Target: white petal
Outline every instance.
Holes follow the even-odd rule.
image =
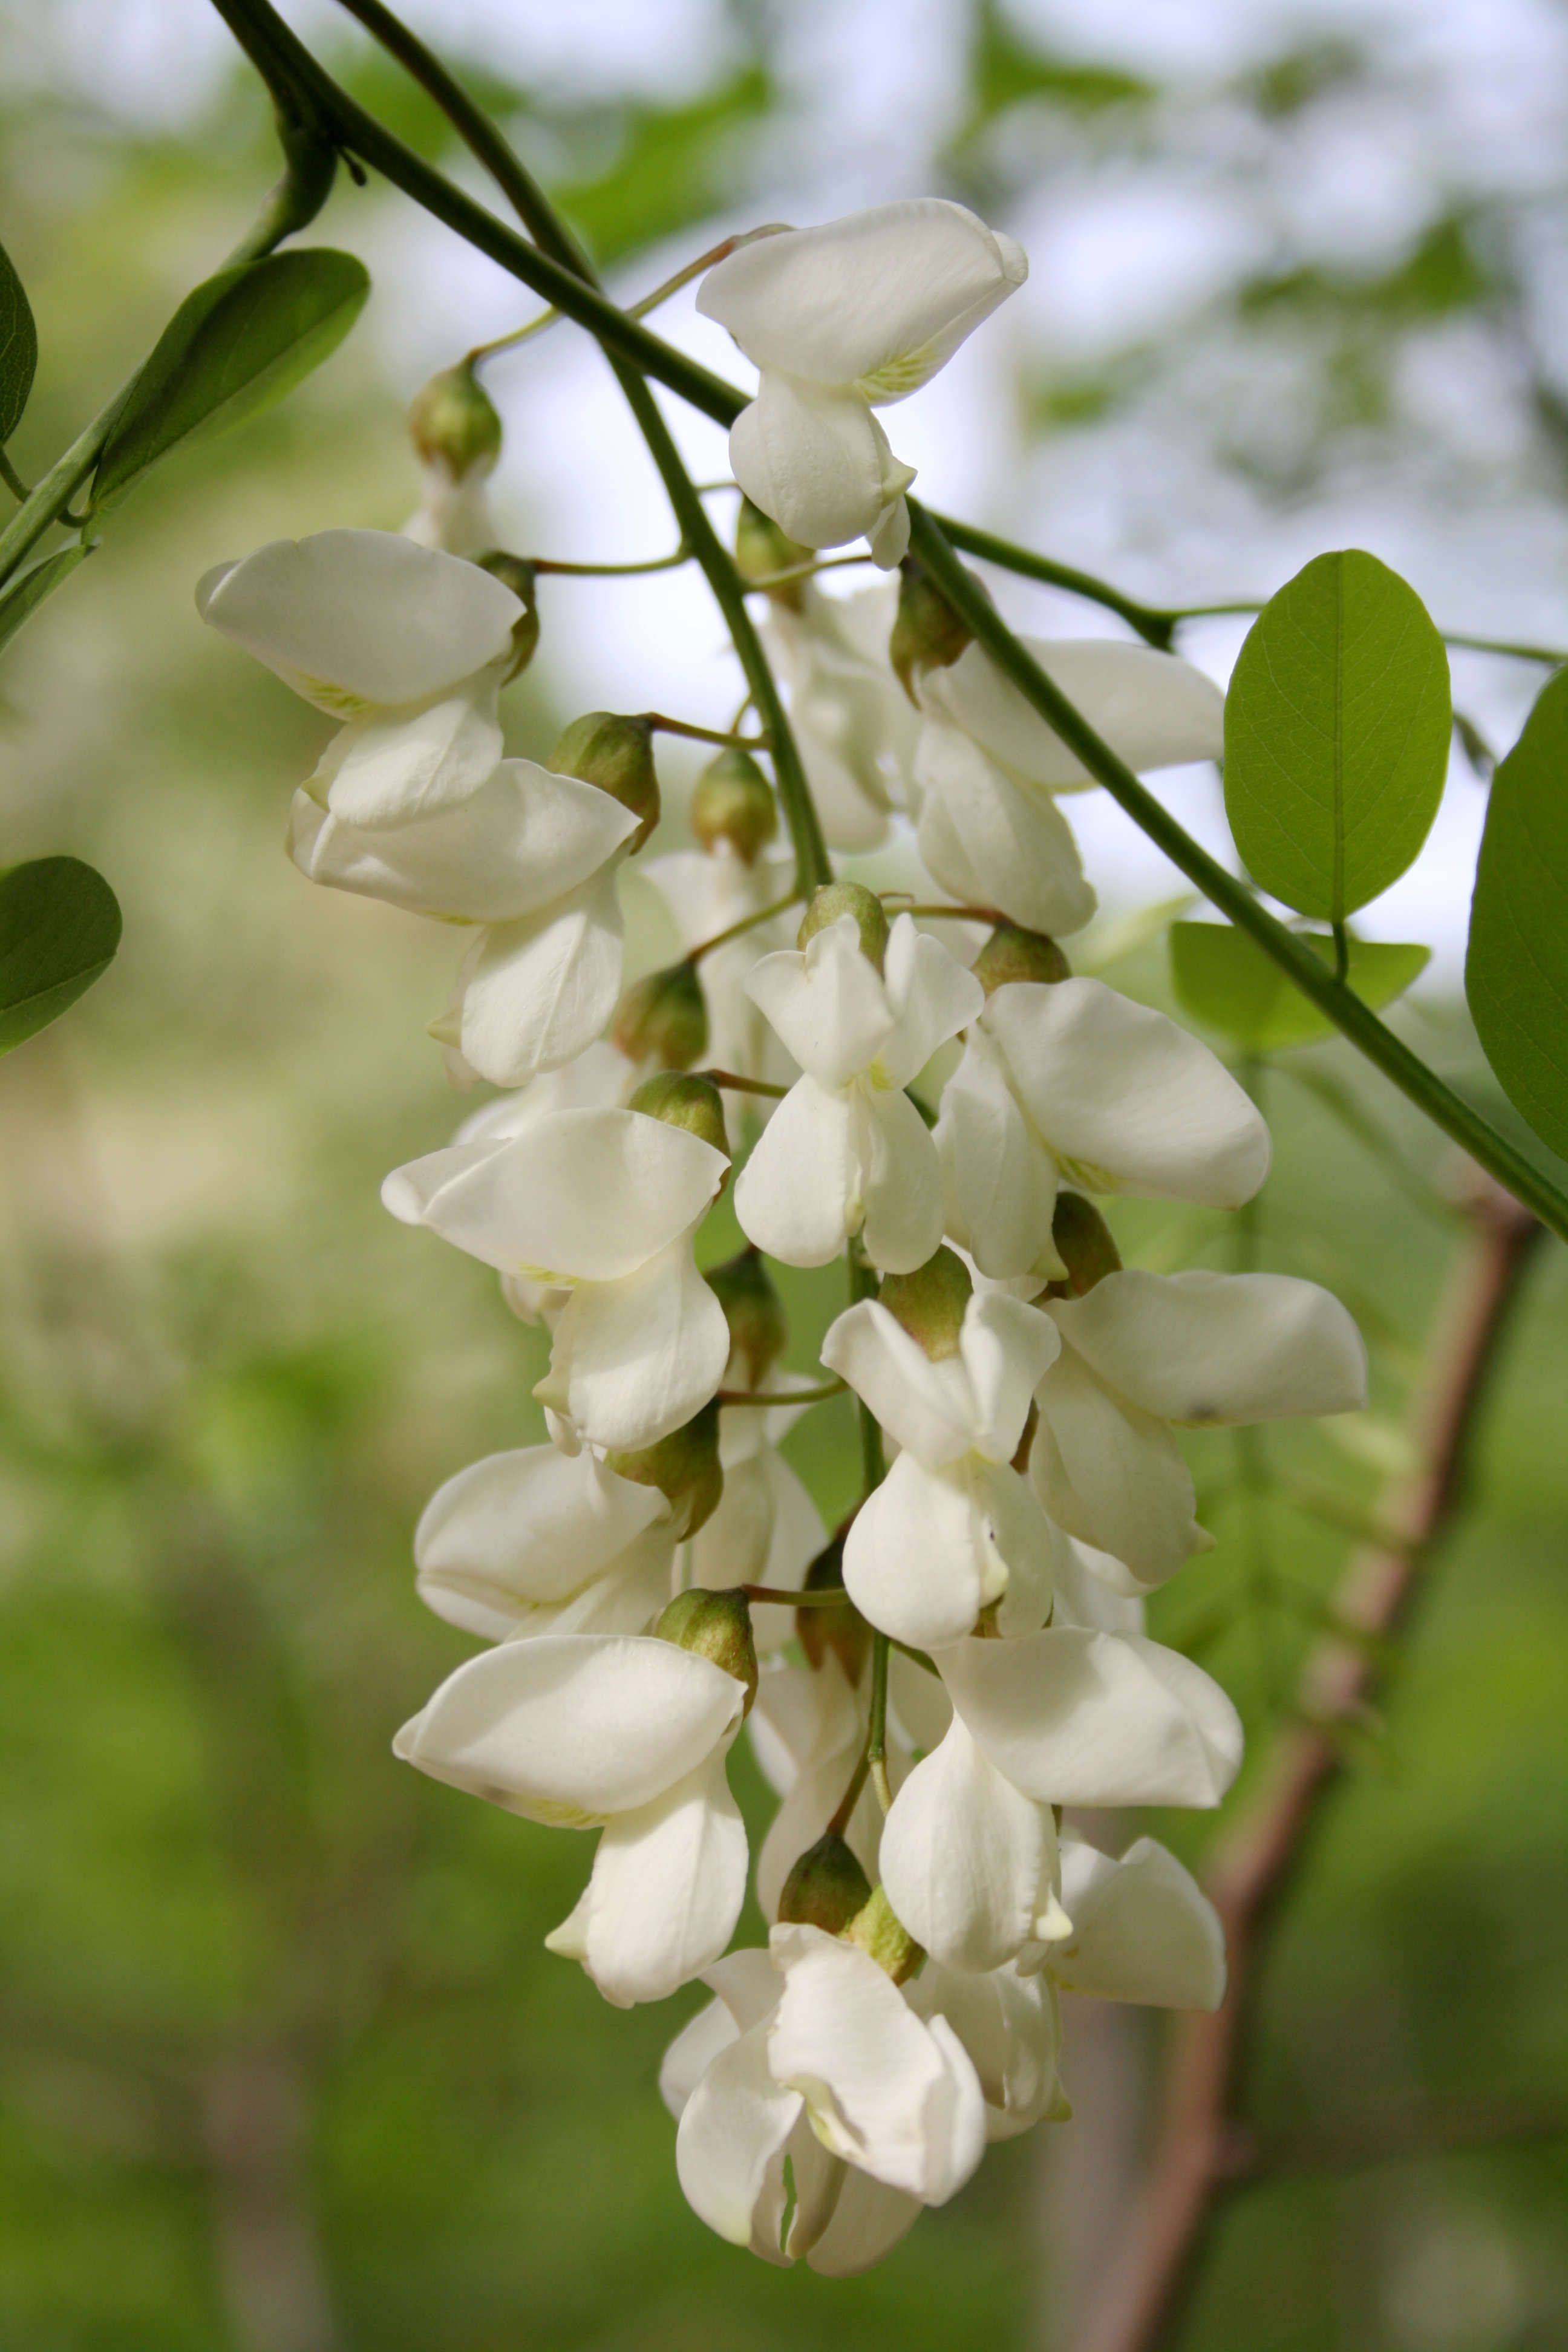
[[[891,572],[900,566],[908,551],[912,528],[907,499],[901,493],[892,500],[867,533],[872,562],[883,572]],[[912,480],[915,469],[903,467],[894,459],[893,467]]]
[[[896,1089],[910,1084],[942,1045],[978,1017],[986,1001],[980,982],[932,936],[917,930],[911,917],[901,913],[891,925],[885,958],[887,1000],[898,1025],[878,1051],[875,1066],[879,1083]]]
[[[1027,1125],[983,1025],[971,1033],[959,1067],[944,1086],[934,1139],[943,1173],[947,1234],[971,1253],[981,1273],[994,1279],[1037,1275],[1044,1281],[1059,1276],[1063,1270],[1050,1234],[1058,1184],[1056,1161]]]
[[[841,1087],[872,1062],[892,1033],[896,1018],[884,981],[861,950],[855,919],[847,914],[812,936],[805,951],[784,950],[760,959],[747,982],[747,991],[799,1065],[826,1088]]]
[[[847,2168],[830,2221],[808,2255],[809,2266],[821,2276],[840,2277],[857,2276],[879,2263],[908,2232],[922,2210],[921,2200],[873,2179],[867,2172]]]
[[[872,1624],[909,1646],[925,1650],[959,1641],[971,1631],[981,1610],[1005,1590],[1005,1571],[979,1539],[981,1526],[966,1464],[929,1471],[910,1454],[903,1452],[856,1515],[845,1544],[844,1580],[855,1605]]]
[[[736,1217],[748,1239],[787,1265],[824,1265],[842,1251],[851,1227],[851,1182],[858,1180],[858,1165],[850,1166],[850,1108],[844,1094],[831,1092],[804,1076],[782,1102],[734,1182]],[[857,1195],[854,1204],[854,1226],[861,1222],[861,1205]]]
[[[917,1766],[900,1790],[884,1827],[879,1858],[883,1883],[897,1916],[936,1961],[954,1969],[983,1971],[1001,1967],[1026,1943],[1050,1889],[1056,1863],[1056,1836],[1049,1809],[1019,1793],[988,1759],[958,1717],[939,1748]]]
[[[1047,1511],[1062,1528],[1123,1562],[1145,1586],[1163,1582],[1193,1552],[1209,1549],[1213,1541],[1194,1521],[1195,1497],[1192,1479],[1176,1440],[1166,1423],[1113,1396],[1097,1381],[1072,1347],[1067,1346],[1036,1392],[1040,1415],[1029,1455],[1029,1477]]]
[[[956,2032],[975,2068],[989,2110],[987,2130],[992,2138],[1015,2136],[1052,2112],[1059,2099],[1058,2060],[1061,2039],[1058,2004],[1048,1975],[1020,1976],[1009,1966],[983,1974],[961,1973],[931,1962],[911,1987],[911,2002],[925,2015],[942,2014]]]
[[[1108,1277],[1082,1298],[1060,1302],[1054,1313],[1063,1334],[1106,1382],[1143,1410],[1183,1423],[1251,1423],[1300,1414],[1334,1413],[1360,1409],[1366,1401],[1366,1353],[1359,1330],[1339,1300],[1315,1284],[1276,1274],[1226,1275],[1197,1269],[1167,1277],[1129,1269]],[[1139,1563],[1110,1544],[1134,1569]]]
[[[580,1828],[647,1805],[700,1765],[742,1719],[744,1686],[704,1657],[656,1639],[579,1635],[509,1643],[484,1653],[459,1667],[396,1737],[395,1752],[433,1776],[537,1821]]]
[[[717,1509],[691,1540],[691,1581],[715,1591],[740,1582],[757,1582],[780,1590],[798,1590],[809,1565],[828,1540],[818,1511],[798,1477],[772,1445],[765,1445],[740,1464],[725,1464],[723,1493]],[[752,1606],[752,1633],[760,1655],[794,1637],[793,1612],[765,1604]],[[740,1408],[721,1419],[756,1422],[772,1418],[752,1408]]]
[[[637,1539],[610,1567],[562,1602],[536,1604],[506,1631],[507,1640],[531,1640],[551,1633],[642,1634],[650,1633],[676,1589],[674,1540],[668,1526],[657,1526]]]
[[[875,1300],[863,1300],[838,1315],[825,1335],[819,1353],[824,1366],[844,1378],[897,1443],[930,1468],[959,1460],[973,1444],[976,1417],[972,1386],[961,1357],[952,1356],[933,1363],[887,1307]]]
[[[906,1094],[858,1083],[850,1089],[851,1151],[858,1169],[863,1215],[860,1229],[867,1256],[881,1273],[909,1273],[925,1264],[940,1246],[943,1222],[942,1181],[935,1146],[920,1111]]]
[[[331,814],[347,824],[366,827],[397,825],[466,801],[492,777],[502,761],[503,740],[496,708],[500,683],[499,669],[484,674],[465,691],[447,698],[413,715],[366,719],[346,727],[329,748],[311,780],[320,793],[323,786]]]
[[[665,1998],[715,1960],[731,1939],[744,1897],[748,1860],[745,1827],[728,1787],[724,1755],[717,1752],[644,1809],[619,1816],[603,1831],[595,1856],[583,1928],[582,1964],[605,1997],[620,2007]]]
[[[240,562],[208,572],[195,595],[201,616],[321,708],[345,718],[366,707],[393,707],[423,701],[506,655],[522,604],[500,582],[466,561],[415,545],[396,533],[334,529],[298,541],[272,541]]]
[[[1051,1946],[1048,1965],[1063,1985],[1081,1993],[1164,2007],[1213,2011],[1225,1996],[1226,1965],[1223,1929],[1214,1907],[1192,1876],[1164,1847],[1144,1837],[1130,1846],[1118,1862],[1079,1840],[1063,1841],[1061,1899],[1074,1927],[1070,1937]]]
[[[1065,1538],[1055,1565],[1052,1624],[1123,1633],[1142,1633],[1144,1630],[1144,1601],[1142,1592],[1121,1562],[1077,1539]]]
[[[571,1460],[549,1444],[490,1455],[465,1468],[436,1492],[418,1523],[414,1546],[420,1595],[438,1616],[492,1640],[500,1638],[533,1603],[563,1601],[602,1572],[668,1508],[659,1491],[617,1476],[586,1452]]]
[[[996,1767],[1023,1791],[1042,1802],[1101,1806],[1168,1803],[1208,1807],[1220,1801],[1240,1765],[1243,1732],[1235,1707],[1216,1683],[1180,1654],[1140,1637],[1053,1628],[1016,1641],[967,1641],[944,1653],[939,1663],[953,1705]]]
[[[914,478],[914,470],[894,458],[885,433],[863,397],[854,391],[831,390],[786,373],[763,373],[757,396],[742,413],[730,432],[729,454],[736,479],[752,501],[777,522],[790,538],[807,547],[836,546],[877,530]]]
[[[946,200],[921,197],[881,205],[826,224],[760,239],[728,257],[705,276],[697,299],[700,310],[728,329],[744,352],[760,368],[793,370],[828,385],[862,382],[870,398],[896,401],[920,387],[1027,274],[1027,262],[1015,240],[991,232],[973,213]]]
[[[684,1424],[711,1398],[721,1381],[729,1353],[729,1330],[721,1305],[694,1265],[689,1235],[684,1235],[628,1276],[612,1282],[581,1284],[554,1328],[550,1371],[533,1391],[540,1402],[572,1420],[584,1442],[609,1449],[641,1449]]]
[[[801,2095],[779,2086],[770,2074],[764,2031],[758,2026],[719,2053],[686,2103],[677,2137],[676,2159],[679,2184],[694,2211],[721,2236],[742,2247],[751,2241],[753,2216],[770,2159],[784,2144],[801,2112]]]
[[[698,2012],[668,2045],[659,2069],[658,2090],[669,2113],[678,2122],[699,2082],[720,2053],[737,2041],[741,2030],[724,2002],[717,1998]]]
[[[999,910],[1023,925],[1052,935],[1074,932],[1089,920],[1097,902],[1069,825],[1047,790],[1017,779],[959,730],[932,722],[923,729],[916,750],[914,775],[922,797],[919,826],[921,857],[934,878],[959,896]]]
[[[998,1292],[977,1292],[967,1304],[960,1336],[960,1355],[974,1397],[975,1449],[991,1462],[1009,1462],[1018,1449],[1035,1389],[1060,1351],[1060,1336],[1050,1318],[1027,1303]]]
[[[1093,979],[1073,978],[1056,983],[1010,983],[996,990],[987,1004],[984,1025],[1002,1049],[1024,1108],[1052,1149],[1092,1192],[1113,1189],[1232,1209],[1252,1197],[1268,1172],[1269,1134],[1255,1105],[1208,1049],[1156,1011],[1135,1003]]]
[[[423,1223],[492,1266],[548,1280],[607,1282],[633,1273],[689,1228],[716,1193],[729,1163],[721,1153],[689,1131],[631,1110],[584,1108],[553,1112],[501,1143],[455,1146],[406,1164],[385,1180],[384,1205],[406,1223]]]
[[[606,871],[540,914],[487,929],[461,976],[455,1006],[462,1055],[473,1070],[494,1084],[514,1087],[571,1060],[595,1040],[610,1018],[620,992],[623,971],[623,923],[615,873]]]
[[[1214,682],[1190,664],[1149,647],[1110,639],[1046,640],[1029,637],[1023,642],[1053,682],[1123,761],[1137,772],[1223,756],[1223,693]],[[1051,791],[1084,787],[1095,781],[1017,688],[1005,677],[976,642],[952,666],[929,673],[922,690],[927,704],[966,732],[994,759]]]

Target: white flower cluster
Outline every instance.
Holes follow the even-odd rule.
[[[583,1899],[548,1940],[622,2006],[702,1979],[714,1996],[673,2042],[663,2074],[684,2192],[715,2231],[772,2261],[858,2271],[972,2176],[988,2140],[1060,2116],[1058,1987],[1120,2000],[1213,2007],[1225,1962],[1214,1911],[1173,1856],[1144,1838],[1115,1858],[1062,1820],[1063,1810],[1218,1803],[1241,1760],[1238,1717],[1207,1675],[1142,1633],[1142,1596],[1205,1545],[1177,1427],[1345,1411],[1363,1402],[1365,1357],[1351,1318],[1315,1286],[1278,1276],[1124,1270],[1091,1196],[1122,1192],[1231,1208],[1267,1174],[1269,1139],[1252,1102],[1207,1050],[1160,1014],[1070,971],[1054,936],[1080,927],[1095,903],[1056,796],[1090,780],[909,566],[897,591],[837,601],[797,579],[773,588],[772,633],[829,842],[860,847],[906,813],[932,885],[991,926],[973,965],[852,882],[818,888],[788,945],[772,786],[745,751],[721,751],[695,791],[690,849],[649,866],[692,954],[622,995],[616,871],[658,816],[647,721],[595,713],[569,730],[548,765],[503,757],[496,698],[534,618],[492,571],[409,539],[349,530],[266,548],[201,583],[203,614],[343,724],[295,798],[289,852],[311,878],[469,927],[475,936],[440,1035],[455,1077],[504,1087],[451,1144],[387,1178],[387,1207],[498,1269],[512,1308],[549,1328],[545,1442],[471,1465],[437,1493],[415,1539],[420,1596],[483,1643],[396,1737],[410,1763],[532,1821],[601,1832]],[[1023,255],[956,206],[931,201],[752,242],[710,273],[701,299],[763,371],[731,446],[755,538],[816,548],[867,533],[881,563],[903,553],[907,480],[871,410],[916,388],[1025,275]],[[847,1257],[855,1299],[821,1339],[820,1363],[860,1402],[868,1434],[868,1491],[833,1541],[777,1443],[802,1412],[766,1257],[800,1269]],[[1173,656],[1096,641],[1037,646],[1045,666],[1131,765],[1145,770],[1219,751],[1218,690]],[[750,1864],[726,1761],[743,1724],[780,1801],[753,1872],[767,1945],[730,1952]],[[732,1172],[743,1254],[701,1273],[702,1225]],[[749,1087],[727,1101],[694,1065],[708,1057]]]

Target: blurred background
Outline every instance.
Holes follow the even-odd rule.
[[[306,887],[280,852],[285,809],[326,724],[195,621],[198,574],[271,537],[404,520],[418,491],[402,411],[428,373],[531,313],[521,289],[382,187],[341,185],[312,236],[363,254],[375,292],[350,343],[279,411],[157,473],[6,660],[0,720],[0,861],[71,850],[108,874],[127,915],[120,961],[79,1008],[0,1067],[0,2342],[37,2352],[719,2352],[889,2343],[907,2352],[1059,2344],[1087,2260],[1115,2260],[1114,2179],[1142,2134],[1159,2026],[1140,2017],[1079,2120],[994,2150],[975,2184],[862,2281],[771,2272],[713,2240],[683,2206],[655,2073],[693,1997],[621,2015],[541,1943],[580,1889],[590,1845],[492,1812],[393,1764],[389,1736],[468,1646],[414,1600],[410,1530],[435,1485],[480,1453],[535,1436],[539,1339],[508,1318],[484,1269],[388,1220],[376,1197],[386,1169],[446,1139],[460,1112],[426,1037],[457,959],[449,932]],[[1568,644],[1568,11],[1549,0],[411,0],[408,18],[470,75],[628,299],[731,229],[939,191],[1025,240],[1030,283],[891,425],[925,496],[1164,604],[1265,595],[1321,548],[1360,543],[1405,572],[1446,628]],[[1178,2342],[1198,2352],[1487,2352],[1568,2346],[1567,1283],[1557,1245],[1540,1253],[1490,1399],[1471,1499],[1387,1694],[1321,1823],[1271,1962],[1247,2084],[1251,2119],[1299,2159],[1231,2205]],[[1408,1458],[1402,1415],[1460,1234],[1449,1150],[1335,1044],[1248,1069],[1278,1134],[1277,1167],[1241,1247],[1342,1291],[1374,1349],[1374,1408],[1363,1422],[1193,1447],[1215,1550],[1160,1597],[1152,1627],[1225,1679],[1265,1748],[1357,1522]],[[11,454],[30,479],[80,427],[244,227],[277,168],[265,102],[204,0],[0,0],[1,227],[40,323],[38,388]],[[597,354],[563,328],[489,370],[509,432],[494,505],[514,550],[587,560],[661,552],[671,526]],[[733,677],[700,582],[545,583],[542,653],[509,700],[513,748],[541,752],[578,709],[658,707],[723,723]],[[1458,760],[1428,849],[1365,926],[1436,950],[1401,1023],[1427,1058],[1487,1094],[1458,985],[1485,774]],[[1106,910],[1082,957],[1149,1002],[1168,1001],[1160,925],[1180,877],[1095,793],[1072,804]],[[400,134],[479,187],[425,104],[323,0],[290,18]],[[1455,698],[1484,740],[1506,750],[1545,673],[1525,663],[1455,654]],[[1235,1232],[1134,1203],[1113,1219],[1135,1263],[1235,1265]],[[852,1427],[835,1405],[790,1443],[830,1520],[852,1491]],[[1110,616],[1016,581],[994,583],[1009,616],[1045,634],[1109,630]],[[1163,780],[1183,822],[1225,849],[1213,771]],[[716,366],[742,372],[685,295],[658,323]],[[1183,648],[1224,679],[1246,623],[1194,624]],[[668,404],[700,474],[725,472],[721,436]],[[807,1278],[790,1292],[802,1366],[829,1308]],[[1211,1822],[1150,1822],[1195,1861]]]

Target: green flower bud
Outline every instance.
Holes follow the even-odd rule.
[[[416,394],[407,413],[408,428],[419,457],[426,464],[441,463],[456,482],[477,467],[488,474],[499,457],[502,440],[501,418],[479,384],[470,362],[463,362],[433,376]]]
[[[746,1686],[745,1712],[749,1712],[758,1686],[759,1672],[751,1622],[750,1605],[744,1591],[738,1587],[718,1591],[695,1587],[679,1595],[664,1609],[654,1629],[656,1636],[709,1659]]]
[[[664,1070],[685,1070],[704,1055],[709,1039],[707,1008],[695,966],[685,961],[649,974],[626,990],[616,1011],[611,1034],[615,1045],[633,1062],[654,1058]]]
[[[736,524],[735,558],[737,568],[747,582],[759,581],[813,562],[815,551],[791,541],[781,527],[747,499],[742,497]],[[805,580],[796,580],[767,592],[781,603],[798,610],[804,602]]]
[[[749,867],[778,830],[778,810],[773,788],[758,763],[745,751],[734,747],[721,751],[704,768],[696,783],[689,807],[691,829],[704,849],[712,852],[721,841],[727,843]]]
[[[885,1276],[879,1287],[879,1299],[934,1362],[958,1353],[964,1314],[974,1286],[967,1268],[954,1252],[943,1244],[926,1264],[910,1274]]]
[[[842,1935],[871,1899],[872,1890],[862,1866],[845,1840],[831,1829],[795,1861],[785,1881],[779,1901],[778,1915],[780,1922],[812,1925],[835,1937]]]
[[[745,1386],[759,1390],[787,1343],[788,1327],[783,1306],[759,1250],[752,1245],[723,1264],[708,1271],[705,1277],[723,1308],[730,1332],[731,1355],[740,1359],[745,1371]]]
[[[719,1405],[714,1399],[685,1425],[647,1448],[605,1454],[606,1466],[623,1478],[658,1488],[669,1502],[678,1540],[691,1535],[711,1517],[721,1496],[723,1481],[719,1452]]]
[[[917,561],[906,556],[901,563],[899,604],[889,646],[889,659],[911,702],[918,703],[917,684],[928,669],[954,664],[971,641],[973,634]]]
[[[1004,920],[994,928],[971,970],[989,997],[997,988],[1015,982],[1058,982],[1071,976],[1068,958],[1054,940]]]
[[[536,571],[533,563],[503,551],[494,549],[474,559],[480,567],[500,581],[519,597],[525,608],[512,629],[513,656],[505,682],[509,682],[528,667],[538,646],[541,626],[536,596]]]
[[[630,845],[631,855],[639,851],[658,822],[661,798],[652,754],[652,721],[647,715],[624,715],[597,711],[578,718],[563,733],[544,765],[555,772],[568,774],[598,786],[643,820]]]
[[[728,1156],[729,1149],[721,1099],[717,1088],[707,1078],[683,1072],[665,1072],[646,1080],[633,1095],[628,1108],[693,1133]]]
[[[1106,1276],[1121,1268],[1121,1259],[1109,1228],[1100,1212],[1082,1194],[1063,1191],[1058,1193],[1053,1219],[1052,1238],[1058,1253],[1068,1271],[1067,1282],[1049,1285],[1051,1296],[1084,1295]]]
[[[879,1883],[864,1906],[850,1922],[846,1932],[848,1939],[877,1961],[896,1985],[900,1985],[917,1974],[927,1955],[910,1935],[894,1914],[882,1885]]]
[[[804,950],[811,938],[846,915],[854,916],[858,928],[861,950],[881,973],[890,930],[885,910],[877,896],[858,883],[840,881],[819,887],[811,898],[797,931],[797,947]]]
[[[856,1608],[846,1601],[836,1605],[798,1607],[795,1612],[796,1633],[813,1670],[820,1670],[830,1651],[837,1657],[851,1687],[859,1685],[870,1654],[873,1629]],[[843,1591],[843,1558],[846,1527],[811,1563],[805,1580],[805,1591]]]

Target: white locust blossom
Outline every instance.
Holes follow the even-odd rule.
[[[1013,982],[996,988],[967,1035],[963,1059],[943,1089],[936,1139],[946,1185],[948,1234],[971,1252],[982,1274],[994,1278],[1060,1278],[1065,1272],[1052,1239],[1052,1222],[1062,1181],[1091,1192],[1127,1192],[1233,1209],[1254,1195],[1268,1171],[1269,1134],[1254,1104],[1209,1049],[1159,1013],[1136,1003],[1091,978]]]
[[[618,2006],[664,1998],[715,1959],[728,1943],[743,1899],[748,1862],[745,1829],[728,1786],[725,1759],[742,1717],[747,1686],[710,1659],[663,1639],[619,1635],[550,1634],[493,1647],[459,1667],[396,1736],[394,1751],[433,1777],[540,1823],[574,1828],[603,1827],[588,1888],[569,1919],[546,1940],[550,1948],[580,1960],[605,1997]]]
[[[1168,2008],[1214,2011],[1225,1997],[1226,1964],[1223,1928],[1214,1907],[1192,1876],[1167,1849],[1149,1838],[1139,1838],[1116,1859],[1070,1833],[1061,1840],[1061,1904],[1071,1926],[1036,1955],[1060,1986],[1080,1994]]]
[[[512,653],[512,628],[524,608],[510,589],[473,564],[391,532],[334,529],[300,541],[271,541],[246,559],[210,570],[197,585],[196,601],[202,618],[272,669],[297,692],[344,725],[325,750],[309,783],[313,797],[349,824],[391,827],[462,803],[491,776],[503,753],[496,701]]]
[[[919,688],[925,719],[912,761],[921,854],[929,873],[960,900],[994,908],[1027,928],[1051,935],[1071,933],[1088,921],[1096,905],[1072,833],[1052,795],[1091,786],[1095,779],[977,643],[971,643],[955,664],[925,671]],[[1049,640],[1021,640],[1098,734],[1137,772],[1222,755],[1224,695],[1208,677],[1173,656],[1110,639]]]
[[[791,724],[826,842],[837,850],[857,851],[873,847],[886,838],[890,807],[904,797],[920,722],[889,662],[888,646],[897,611],[897,586],[888,582],[847,596],[828,596],[812,581],[805,581],[798,609],[775,602],[768,621],[769,646],[788,691]]]
[[[1036,1391],[1039,1415],[1029,1458],[1030,1477],[1046,1509],[1059,1526],[1119,1559],[1145,1588],[1163,1581],[1191,1553],[1210,1548],[1212,1540],[1196,1524],[1194,1489],[1171,1424],[1240,1423],[1359,1410],[1366,1400],[1366,1350],[1352,1318],[1336,1298],[1315,1284],[1276,1274],[1226,1275],[1200,1269],[1166,1276],[1132,1269],[1110,1273],[1082,1297],[1042,1302],[1062,1336],[1063,1347]]]
[[[911,1647],[928,1649],[957,1641],[972,1630],[982,1611],[995,1602],[1002,1634],[1034,1632],[1050,1612],[1057,1553],[1065,1544],[1011,1463],[1022,1436],[1034,1390],[1061,1345],[1050,1318],[1016,1298],[995,1292],[968,1298],[955,1351],[933,1361],[884,1305],[865,1299],[840,1315],[824,1338],[821,1360],[846,1380],[902,1449],[884,1479],[858,1511],[845,1544],[843,1578],[856,1606],[876,1627]]]
[[[787,852],[763,850],[749,864],[722,840],[709,850],[684,850],[638,861],[640,876],[656,888],[672,917],[683,949],[691,950],[789,898],[794,861]],[[784,945],[788,917],[776,917],[702,956],[697,968],[709,1026],[703,1061],[728,1072],[770,1083],[789,1083],[795,1069],[745,988],[759,954]],[[771,1106],[764,1097],[729,1097],[725,1105],[731,1138],[737,1138],[743,1119],[765,1116]]]
[[[878,564],[891,569],[908,548],[909,521],[904,495],[915,473],[895,457],[872,409],[907,398],[942,367],[975,327],[1026,278],[1023,248],[954,203],[927,197],[886,204],[822,226],[756,239],[735,251],[705,276],[698,294],[699,310],[726,328],[761,373],[758,393],[731,430],[730,457],[737,479],[749,498],[795,541],[810,548],[837,545],[866,534]]]
[[[984,1000],[981,984],[906,914],[890,926],[883,976],[862,951],[857,921],[847,914],[817,931],[804,949],[764,956],[752,970],[746,987],[805,1073],[781,1104],[735,1184],[736,1213],[748,1239],[786,1264],[803,1267],[826,1264],[858,1233],[872,1263],[885,1271],[908,1272],[925,1263],[940,1244],[943,1216],[941,1170],[931,1135],[904,1089],[940,1046],[977,1015]]]
[[[485,1138],[435,1152],[395,1171],[383,1186],[383,1202],[404,1222],[426,1225],[504,1275],[571,1290],[570,1300],[553,1325],[551,1369],[533,1392],[560,1419],[565,1437],[613,1450],[645,1448],[689,1421],[720,1386],[731,1345],[723,1309],[694,1265],[692,1240],[729,1168],[723,1152],[685,1129],[635,1110],[583,1108],[553,1111],[510,1136]]]

